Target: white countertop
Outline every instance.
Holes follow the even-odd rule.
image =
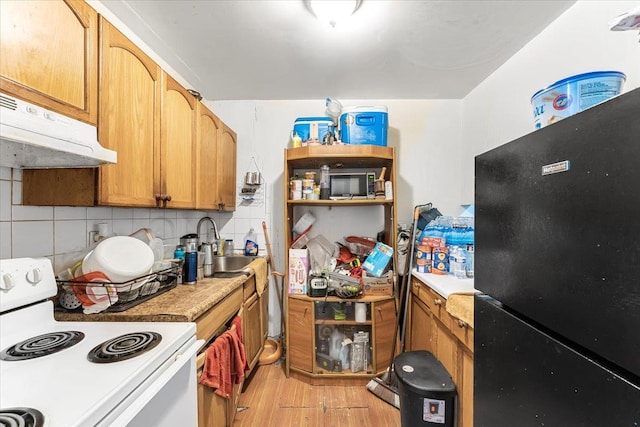
[[[474,278],[463,279],[459,279],[454,276],[449,274],[445,275],[441,275],[429,273],[420,273],[413,269],[411,274],[426,284],[443,297],[447,299],[450,294],[459,293],[481,293],[474,288]]]

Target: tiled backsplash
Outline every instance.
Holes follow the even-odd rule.
[[[234,240],[236,250],[242,247],[246,233],[252,226],[257,233],[260,247],[264,249],[264,240],[261,223],[268,218],[264,202],[260,207],[238,206],[234,213],[221,213],[213,211],[96,207],[80,207],[22,206],[22,172],[18,169],[0,167],[0,259],[45,256],[51,259],[56,273],[69,267],[86,253],[89,245],[89,231],[98,231],[98,224],[105,223],[110,233],[117,235],[129,235],[142,228],[149,228],[155,236],[163,239],[165,246],[165,256],[170,257],[181,236],[188,233],[195,233],[199,219],[209,215],[217,224],[221,237]],[[202,239],[205,239],[204,230],[208,223],[204,223]]]

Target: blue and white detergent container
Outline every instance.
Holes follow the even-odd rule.
[[[246,256],[258,256],[258,250],[257,235],[253,228],[250,228],[249,232],[245,236],[244,241],[245,239],[244,254]]]
[[[531,101],[534,111],[534,122],[536,130],[549,125],[586,109],[620,94],[627,76],[623,73],[618,71],[597,71],[571,76],[556,82],[545,89],[540,90],[533,95]]]

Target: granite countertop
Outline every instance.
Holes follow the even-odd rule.
[[[230,278],[207,278],[200,280],[194,285],[179,284],[173,289],[123,312],[89,314],[65,312],[54,312],[55,319],[59,321],[114,321],[193,322],[205,312],[219,302],[236,289],[242,286],[249,276],[243,275]]]

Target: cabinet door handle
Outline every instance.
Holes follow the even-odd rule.
[[[469,325],[467,323],[461,320],[458,320],[458,326],[461,328],[465,328]]]
[[[298,316],[293,317],[292,320],[295,320],[296,323],[302,326],[305,326],[305,320],[308,309],[308,308],[305,307],[303,313],[302,312],[302,316],[298,317]]]
[[[165,208],[166,208],[167,204],[167,202],[171,201],[171,196],[169,195],[163,195],[162,198],[162,207]]]
[[[434,299],[434,304],[439,306],[442,305],[442,300],[440,299]]]

